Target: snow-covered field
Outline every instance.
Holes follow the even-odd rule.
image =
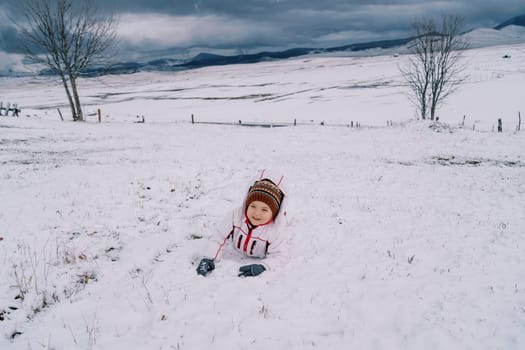
[[[474,49],[467,53],[468,80],[439,112],[439,125],[417,121],[396,67],[407,57],[313,57],[248,65],[217,67],[174,73],[144,73],[87,79],[79,83],[88,118],[86,123],[61,122],[56,107],[67,113],[61,84],[47,78],[1,78],[0,100],[21,105],[21,118],[0,116],[0,349],[310,349],[525,349],[525,131],[515,132],[519,110],[525,118],[525,44]],[[215,225],[241,203],[247,183],[261,167],[284,173],[289,197],[287,238],[291,245],[288,264],[254,278],[237,278],[238,261],[223,260],[206,279],[196,274],[194,265]],[[197,121],[298,122],[298,126],[268,128],[190,124],[191,113]],[[491,132],[499,117],[503,120],[503,133]],[[102,123],[92,114],[101,108]],[[361,128],[346,127],[359,121]]]

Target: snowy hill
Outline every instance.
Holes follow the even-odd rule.
[[[49,77],[0,78],[3,100],[20,104],[21,117],[0,116],[0,280],[0,349],[113,350],[148,349],[523,349],[525,345],[524,203],[525,133],[516,131],[518,111],[524,115],[525,43],[469,50],[466,54],[468,80],[439,112],[441,123],[433,124],[416,121],[397,67],[408,57],[328,57],[312,56],[281,61],[204,68],[175,72],[148,72],[80,79],[80,93],[88,119],[86,123],[61,122],[56,109],[67,110],[61,83]],[[241,261],[235,257],[223,259],[209,277],[197,276],[194,265],[216,225],[241,202],[248,182],[259,168],[277,169],[285,175],[288,191],[287,262],[252,279],[236,276]],[[238,121],[268,123],[297,122],[298,126],[259,128],[238,126]],[[197,121],[231,122],[237,125],[190,124],[192,113]],[[497,118],[503,118],[503,133],[491,132]],[[97,123],[96,110],[102,109],[102,123]]]
[[[464,36],[472,48],[486,47],[490,46],[506,44],[514,44],[523,43],[525,38],[525,26],[509,25],[501,29],[491,29],[485,28],[473,30],[468,33],[464,34]]]

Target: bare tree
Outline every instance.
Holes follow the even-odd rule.
[[[437,110],[446,98],[455,91],[464,80],[462,73],[465,67],[460,63],[463,51],[468,48],[468,43],[461,37],[462,17],[442,15],[439,26],[432,18],[413,21],[413,39],[409,48],[412,54],[409,58],[407,64],[399,69],[413,94],[412,99],[418,110],[419,115],[423,119],[435,120]]]
[[[77,79],[90,65],[101,64],[108,56],[109,49],[113,47],[116,39],[116,21],[112,15],[99,15],[93,0],[19,0],[18,4],[27,22],[19,25],[27,58],[32,62],[42,64],[60,77],[66,92],[74,121],[80,121],[84,119],[78,92]]]

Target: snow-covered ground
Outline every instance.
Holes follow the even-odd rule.
[[[525,44],[471,50],[467,53],[469,79],[439,112],[440,125],[416,121],[397,68],[407,57],[314,57],[249,65],[214,67],[176,73],[145,73],[94,78],[79,82],[88,119],[86,123],[61,122],[56,107],[67,113],[61,84],[48,78],[1,78],[1,101],[20,104],[21,118],[0,117],[0,342],[0,349],[312,349],[525,349],[525,132],[515,132],[519,110],[525,118]],[[194,264],[215,224],[241,203],[246,186],[259,168],[278,170],[287,177],[289,226],[284,233],[291,244],[288,264],[251,279],[237,278],[238,260],[223,260],[206,279],[196,274]],[[268,128],[190,124],[191,113],[197,121],[298,122],[298,126]],[[503,133],[491,132],[498,118],[503,118]],[[92,114],[101,108],[102,124]],[[360,122],[361,128],[347,127],[352,122]]]

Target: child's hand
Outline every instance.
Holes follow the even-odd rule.
[[[241,266],[239,270],[240,272],[238,276],[241,277],[250,277],[257,276],[266,270],[266,269],[263,265],[259,264],[253,264],[249,265]]]
[[[206,276],[208,272],[209,272],[215,269],[215,267],[213,259],[206,258],[202,258],[196,270],[199,275]]]

